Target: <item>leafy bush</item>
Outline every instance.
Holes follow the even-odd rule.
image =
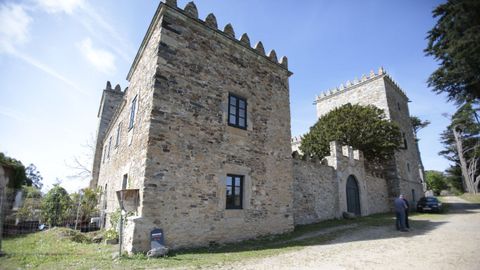
[[[106,230],[104,235],[104,239],[109,240],[119,239],[118,238],[119,236],[117,231],[114,229],[110,229]]]
[[[51,227],[54,226],[61,225],[62,221],[69,217],[71,211],[72,203],[71,199],[66,190],[62,187],[58,185],[54,185],[54,186],[45,196],[42,202],[42,214],[45,220]]]
[[[22,185],[26,185],[30,186],[32,184],[27,177],[25,172],[25,168],[24,166],[20,161],[13,158],[7,156],[3,153],[0,152],[0,165],[3,165],[12,169],[13,170],[13,174],[8,184],[8,188],[17,189],[19,189]]]
[[[436,195],[439,195],[441,191],[448,188],[447,181],[447,179],[443,173],[438,171],[434,171],[430,170],[431,171],[425,171],[426,182],[427,186],[428,189],[433,191]]]
[[[17,217],[21,220],[38,220],[38,213],[40,210],[42,195],[40,190],[33,186],[22,186],[22,190],[24,194],[24,199],[22,207],[17,211]]]

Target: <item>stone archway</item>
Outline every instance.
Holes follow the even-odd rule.
[[[350,175],[347,180],[346,188],[347,206],[347,211],[353,213],[358,216],[362,215],[361,214],[360,198],[358,182],[355,177],[354,175]]]

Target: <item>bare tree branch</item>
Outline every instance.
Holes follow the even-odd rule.
[[[92,172],[93,160],[95,148],[96,143],[93,135],[91,135],[89,139],[84,143],[80,145],[84,149],[83,152],[78,155],[73,156],[70,161],[66,162],[66,166],[72,170],[72,174],[66,177],[71,178],[75,178],[86,179],[91,178]]]

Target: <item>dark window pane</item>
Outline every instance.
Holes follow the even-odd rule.
[[[229,115],[229,123],[232,124],[236,124],[236,119],[235,115]]]
[[[239,124],[237,124],[241,127],[245,127],[246,126],[245,123],[245,119],[243,118],[239,118]]]
[[[241,207],[241,199],[240,195],[235,195],[234,198],[234,206],[237,207]]]
[[[130,114],[129,125],[129,129],[131,129],[133,127],[135,119],[136,103],[137,99],[136,97],[132,100]]]
[[[227,198],[226,202],[227,208],[232,208],[232,207],[234,203],[234,197],[230,195],[231,196],[227,196]]]
[[[242,178],[238,177],[235,177],[235,184],[234,182],[235,187],[240,187],[241,185],[241,180],[240,179]]]
[[[232,184],[232,177],[231,176],[227,176],[226,181],[226,185],[231,186]]]
[[[242,128],[246,128],[247,110],[247,103],[245,99],[237,97],[233,95],[229,95],[229,105],[228,109],[229,113],[228,120],[228,124],[231,125]]]
[[[238,116],[242,118],[245,118],[245,110],[243,109],[239,109],[239,113]]]
[[[239,107],[243,109],[245,109],[245,105],[246,105],[244,100],[240,99],[239,100]]]
[[[236,97],[232,96],[230,96],[230,100],[229,104],[234,105],[236,105],[236,99],[237,101]]]
[[[228,175],[226,179],[226,208],[229,209],[242,209],[243,187],[243,176],[235,175]]]

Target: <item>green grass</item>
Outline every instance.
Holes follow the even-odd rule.
[[[480,194],[475,194],[465,193],[460,196],[460,198],[461,198],[470,202],[475,203],[480,203]]]
[[[311,225],[297,226],[293,232],[280,235],[263,237],[238,243],[206,248],[173,251],[167,258],[148,259],[144,254],[138,254],[128,257],[112,260],[112,254],[117,251],[118,246],[91,243],[88,239],[80,237],[68,230],[55,228],[44,232],[40,232],[28,235],[4,239],[3,244],[3,250],[7,255],[0,258],[1,269],[56,269],[60,267],[66,269],[138,269],[167,267],[206,267],[214,265],[223,265],[252,258],[259,258],[271,256],[286,252],[299,250],[308,245],[318,245],[333,239],[353,229],[346,227],[337,227],[344,225],[354,225],[358,228],[370,226],[385,226],[394,224],[394,218],[392,214],[380,214],[349,220],[330,220]],[[328,233],[315,235],[315,232],[335,227],[339,229],[333,229]],[[299,240],[295,238],[311,233],[312,237]],[[420,214],[414,214],[414,219],[423,216]],[[72,240],[79,240],[84,242],[79,243]]]

